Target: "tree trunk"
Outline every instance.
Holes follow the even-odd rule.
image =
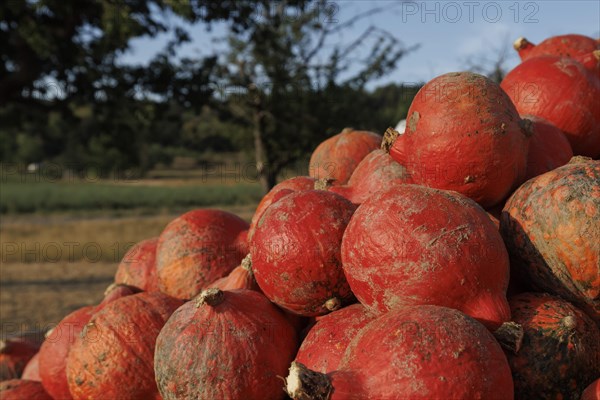
[[[276,184],[276,178],[277,174],[273,167],[266,162],[267,158],[267,150],[264,145],[263,136],[265,127],[264,118],[264,114],[261,109],[256,109],[254,113],[254,127],[253,131],[255,152],[255,158],[257,174],[263,190],[264,194],[270,191],[272,187]]]

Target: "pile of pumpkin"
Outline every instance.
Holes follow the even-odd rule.
[[[499,85],[482,76],[467,72],[446,74],[432,80],[419,91],[408,112],[406,132],[387,131],[383,138],[374,133],[349,129],[323,142],[312,154],[310,175],[282,181],[262,199],[250,224],[227,212],[209,209],[193,210],[173,220],[158,237],[136,244],[124,258],[102,304],[73,311],[47,334],[40,351],[21,338],[7,341],[2,352],[2,376],[18,376],[31,356],[21,378],[2,382],[2,399],[282,399],[450,399],[600,399],[600,160],[600,107],[599,42],[582,35],[552,37],[536,46],[522,39],[516,43],[523,60]]]

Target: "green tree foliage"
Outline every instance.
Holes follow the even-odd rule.
[[[181,27],[166,24],[164,16],[171,12],[192,23],[200,19],[208,23],[230,18],[232,10],[222,6],[216,7],[209,1],[199,1],[194,4],[172,0],[80,0],[74,1],[52,0],[11,0],[0,4],[0,46],[3,52],[0,67],[0,136],[3,161],[30,162],[35,153],[17,151],[23,145],[22,134],[32,137],[25,144],[30,147],[33,139],[40,141],[44,159],[57,159],[83,169],[89,161],[107,168],[147,167],[144,152],[148,143],[169,144],[177,142],[182,123],[178,113],[182,110],[199,110],[211,100],[210,77],[217,66],[215,56],[197,60],[184,59],[177,63],[170,62],[177,46],[190,39]],[[147,66],[126,66],[117,64],[118,56],[128,49],[132,38],[152,36],[172,30],[173,37],[162,51]]]
[[[348,21],[337,21],[335,4],[322,0],[303,7],[293,6],[284,1],[264,6],[246,31],[230,34],[226,73],[223,79],[228,88],[236,88],[235,94],[227,98],[227,103],[234,114],[240,116],[252,129],[257,173],[266,192],[273,186],[279,173],[286,167],[310,151],[323,137],[324,133],[331,134],[349,124],[359,127],[371,124],[370,117],[360,120],[355,117],[367,84],[391,71],[405,54],[412,50],[388,32],[374,26],[369,27],[350,43],[342,44],[333,37],[343,32],[347,33],[359,19],[384,10],[373,9],[353,17]]]
[[[92,167],[105,171],[136,168],[143,172],[159,163],[168,164],[176,154],[241,153],[256,161],[257,171],[265,190],[272,186],[281,171],[309,153],[322,140],[348,126],[381,132],[404,116],[415,90],[393,84],[368,92],[367,85],[391,71],[400,59],[413,49],[384,30],[371,26],[348,43],[338,44],[340,33],[352,34],[355,23],[362,18],[385,10],[372,9],[347,21],[338,20],[338,4],[321,0],[226,0],[222,1],[204,0],[10,0],[0,4],[0,46],[3,52],[0,67],[0,159],[4,162],[28,163],[42,161],[60,162],[74,170]],[[183,23],[201,23],[208,29],[218,21],[228,24],[228,52],[198,59],[177,57],[178,46],[190,40]],[[129,49],[133,38],[154,37],[160,34],[169,34],[170,41],[147,65],[124,65],[118,62],[120,56]]]

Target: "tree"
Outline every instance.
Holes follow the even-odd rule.
[[[318,130],[325,126],[329,135],[354,122],[352,117],[358,106],[347,95],[358,97],[365,92],[365,84],[388,73],[404,55],[417,47],[408,47],[384,29],[370,26],[351,43],[341,44],[334,42],[334,35],[349,31],[360,19],[385,10],[381,8],[371,9],[344,22],[332,23],[334,4],[323,0],[307,4],[297,4],[285,1],[274,3],[264,0],[259,13],[249,20],[247,30],[232,33],[229,37],[230,50],[227,56],[221,82],[227,106],[252,128],[257,173],[264,190],[268,191],[276,182],[277,175],[286,167],[307,153],[324,135]],[[361,50],[369,53],[361,57]],[[326,44],[331,50],[323,50]]]
[[[24,143],[36,143],[46,158],[65,157],[70,161],[82,161],[86,153],[98,158],[105,151],[115,155],[120,160],[106,159],[106,165],[136,166],[142,163],[144,143],[153,136],[162,134],[154,129],[173,108],[193,109],[198,112],[211,101],[211,78],[217,65],[213,56],[198,60],[184,59],[177,63],[170,61],[179,45],[190,39],[183,27],[166,22],[168,14],[176,14],[185,21],[206,23],[208,29],[214,21],[233,20],[237,30],[244,29],[245,21],[255,12],[254,1],[223,1],[197,0],[190,2],[175,0],[11,0],[0,3],[0,46],[3,52],[0,67],[0,124],[1,158],[6,161],[24,161],[41,153],[28,151],[26,157],[16,150]],[[133,37],[152,36],[172,31],[172,38],[162,52],[146,66],[125,66],[117,63],[118,57],[128,49]],[[22,135],[36,138],[24,141]]]
[[[371,25],[350,43],[337,44],[338,34],[348,34],[357,21],[386,9],[374,8],[345,21],[336,22],[337,5],[323,0],[189,0],[12,0],[0,4],[0,45],[3,49],[0,69],[0,156],[3,161],[31,162],[40,159],[63,162],[83,168],[92,163],[104,169],[149,168],[163,156],[160,149],[229,150],[253,148],[258,174],[265,190],[271,187],[282,170],[307,154],[324,136],[336,133],[346,126],[379,127],[366,85],[394,68],[399,59],[416,47],[408,47],[383,29]],[[197,59],[176,59],[178,46],[191,39],[180,21],[205,24],[207,30],[217,21],[228,22],[230,50],[226,56],[215,55]],[[171,39],[165,47],[148,65],[132,66],[118,63],[119,56],[129,49],[132,38],[168,33]],[[201,132],[197,129],[211,130],[215,133]],[[180,18],[166,18],[173,13]]]

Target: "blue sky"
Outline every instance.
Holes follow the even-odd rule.
[[[387,30],[407,45],[420,44],[420,48],[400,61],[396,70],[384,78],[372,83],[371,87],[391,82],[406,83],[427,81],[443,73],[467,69],[468,59],[491,58],[504,46],[510,46],[517,37],[524,36],[535,43],[551,36],[568,33],[577,33],[595,37],[600,37],[600,1],[593,0],[575,1],[562,0],[532,1],[420,1],[401,3],[396,1],[334,0],[337,10],[333,18],[341,23],[357,13],[382,5],[387,11],[369,17],[354,25],[352,29],[335,38],[343,43],[349,43],[371,24]],[[193,40],[181,48],[178,54],[182,56],[203,56],[222,51],[225,45],[214,40],[227,32],[224,24],[215,25],[212,32],[206,32],[204,24],[192,26],[188,26]],[[132,50],[120,57],[123,63],[145,63],[163,47],[170,36],[163,35],[156,38],[142,38],[132,41]],[[506,66],[510,68],[518,63],[518,58],[511,46]],[[170,17],[172,22],[180,22],[174,17]]]

